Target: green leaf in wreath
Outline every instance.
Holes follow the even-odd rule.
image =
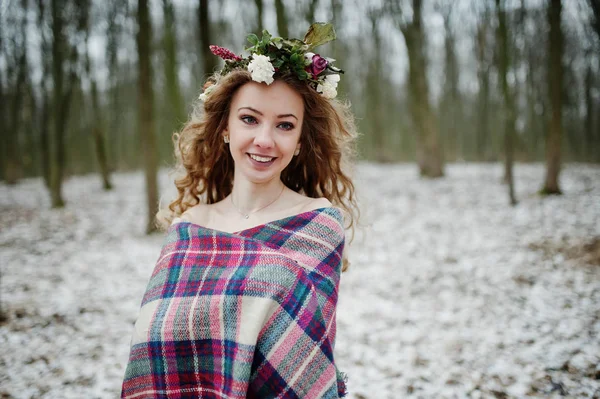
[[[281,59],[285,61],[285,57],[279,57],[277,53],[271,51],[265,54],[272,60],[276,60]]]
[[[263,30],[262,34],[262,38],[261,42],[264,44],[266,44],[270,42],[272,36],[271,35],[267,30]]]
[[[297,39],[283,39],[283,46],[288,49],[292,52],[305,52],[308,50],[308,46],[303,42]]]
[[[247,41],[254,45],[254,46],[258,44],[259,40],[256,34],[249,34],[247,37]]]
[[[336,39],[336,34],[333,25],[328,23],[313,23],[309,28],[304,38],[304,42],[309,46],[309,50],[313,49],[318,46],[325,44]]]
[[[283,44],[282,41],[283,39],[279,37],[274,37],[273,39],[272,37],[272,42],[275,46],[276,48],[281,49]]]
[[[298,79],[300,80],[304,80],[308,79],[309,75],[308,74],[305,70],[297,70]]]

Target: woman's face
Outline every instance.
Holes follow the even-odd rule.
[[[279,179],[281,173],[291,161],[295,151],[300,148],[299,140],[302,128],[304,112],[303,98],[283,81],[276,81],[269,85],[254,82],[250,82],[239,88],[232,99],[228,122],[228,126],[224,133],[230,136],[230,151],[235,163],[235,178],[243,177],[254,183],[265,183],[275,178]]]

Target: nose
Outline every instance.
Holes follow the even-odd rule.
[[[259,129],[258,128],[256,135],[254,139],[254,144],[260,147],[265,148],[270,148],[274,146],[273,131],[271,127],[265,124]]]

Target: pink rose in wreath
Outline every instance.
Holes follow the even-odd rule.
[[[313,79],[316,79],[319,74],[325,70],[328,64],[328,61],[324,58],[319,55],[319,54],[314,54],[312,57],[312,63],[308,66],[308,70],[312,75]]]

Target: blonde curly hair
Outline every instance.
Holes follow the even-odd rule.
[[[305,113],[300,139],[302,150],[281,173],[281,180],[288,188],[312,198],[324,197],[344,211],[347,229],[353,230],[359,213],[354,191],[354,185],[349,176],[350,168],[355,158],[357,131],[348,104],[325,98],[296,77],[291,75],[277,76],[303,97]],[[228,148],[223,141],[222,134],[227,125],[232,98],[238,89],[252,80],[250,72],[241,69],[232,71],[223,76],[215,74],[208,81],[214,85],[204,102],[197,102],[189,120],[180,132],[173,135],[176,160],[176,171],[182,175],[174,181],[179,196],[157,214],[157,225],[164,230],[170,225],[173,219],[200,202],[211,204],[221,201],[231,193],[233,185],[234,162]],[[346,259],[342,270],[348,268]]]

